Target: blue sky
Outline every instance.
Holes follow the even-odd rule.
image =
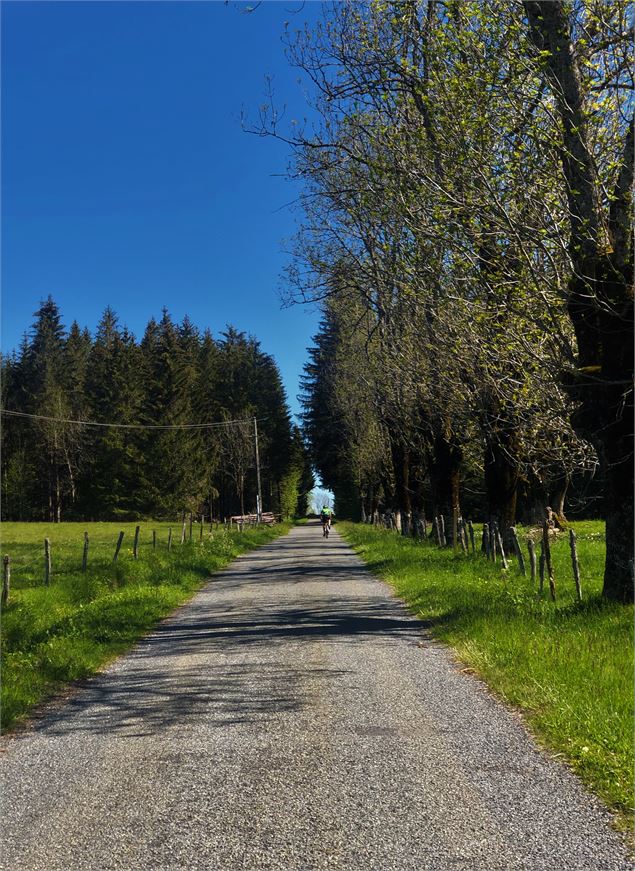
[[[282,310],[278,293],[285,262],[284,241],[292,236],[298,215],[286,206],[299,192],[282,174],[290,157],[288,146],[242,132],[240,117],[243,108],[255,116],[265,94],[265,75],[272,75],[277,100],[287,106],[286,118],[303,118],[308,112],[298,71],[289,67],[281,40],[286,20],[294,30],[321,17],[321,3],[264,2],[250,15],[234,2],[8,2],[2,2],[2,345],[6,352],[17,346],[42,298],[52,293],[67,326],[75,319],[93,331],[105,306],[111,305],[124,323],[139,337],[151,315],[159,316],[164,304],[178,321],[187,313],[197,325],[219,333],[227,322],[256,336],[279,363],[293,412],[297,412],[298,379],[319,315],[300,306]]]

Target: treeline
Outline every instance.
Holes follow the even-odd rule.
[[[49,297],[35,314],[35,323],[19,350],[2,360],[2,409],[38,416],[25,418],[2,414],[2,518],[6,520],[106,520],[168,517],[185,510],[220,517],[256,510],[256,484],[253,417],[257,418],[263,501],[262,509],[288,516],[305,515],[313,479],[301,433],[291,420],[280,375],[274,359],[262,351],[258,341],[230,327],[216,339],[208,330],[200,333],[187,317],[176,325],[165,309],[159,322],[151,318],[140,341],[121,325],[112,309],[105,309],[94,336],[74,322],[66,332],[57,304]],[[221,422],[215,427],[158,428]],[[97,426],[69,421],[94,422],[119,426]]]
[[[323,482],[336,493],[338,514],[366,518],[387,507],[398,515],[405,530],[414,511],[451,515],[454,510],[510,528],[517,520],[540,521],[548,504],[564,519],[566,494],[595,494],[606,521],[607,555],[603,593],[619,601],[633,598],[633,403],[632,266],[633,106],[632,5],[626,2],[451,2],[334,3],[324,24],[289,41],[289,56],[316,84],[315,110],[323,122],[292,136],[297,156],[294,175],[303,181],[305,216],[290,277],[293,298],[320,302],[324,317],[306,368],[304,386],[305,432]],[[276,116],[263,121],[263,131],[279,136]]]

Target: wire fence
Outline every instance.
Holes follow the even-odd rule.
[[[219,535],[240,534],[247,528],[259,525],[272,525],[280,520],[280,515],[273,514],[233,516],[225,520],[184,512],[178,519],[166,521],[147,521],[135,523],[98,522],[89,524],[69,522],[61,524],[41,523],[5,523],[2,530],[3,570],[2,605],[8,604],[11,589],[23,589],[47,585],[68,577],[111,569],[115,565],[128,561],[145,560],[161,552],[171,553],[186,546],[200,545],[216,539]]]
[[[557,596],[554,545],[559,549],[559,570],[563,571],[562,546],[563,539],[568,540],[569,558],[569,571],[562,581],[573,584],[576,600],[581,603],[583,595],[577,532],[572,528],[564,530],[558,528],[552,511],[548,507],[541,525],[524,529],[519,535],[517,526],[502,530],[495,519],[476,524],[455,512],[452,518],[437,514],[430,523],[423,515],[400,516],[393,512],[377,513],[368,521],[374,525],[393,530],[407,537],[461,553],[467,557],[483,558],[507,572],[513,570],[536,586],[539,594],[548,591],[550,599],[555,603]],[[586,538],[600,539],[605,536],[594,535]]]

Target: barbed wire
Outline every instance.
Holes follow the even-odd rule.
[[[242,423],[253,423],[254,417],[205,423],[161,425],[141,424],[126,424],[110,422],[100,422],[84,420],[64,419],[3,409],[0,409],[1,415],[60,423],[99,427],[126,429],[164,430],[217,428]],[[265,421],[269,417],[256,418],[257,422]]]

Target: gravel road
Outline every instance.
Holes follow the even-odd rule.
[[[518,717],[493,699],[478,680],[466,673],[365,567],[334,531],[328,540],[311,524],[237,560],[131,652],[15,738],[5,738],[0,763],[3,796],[1,869],[27,871],[202,869],[207,871],[331,869],[350,871],[517,869],[595,871],[633,868],[602,807],[565,768],[537,750]]]

